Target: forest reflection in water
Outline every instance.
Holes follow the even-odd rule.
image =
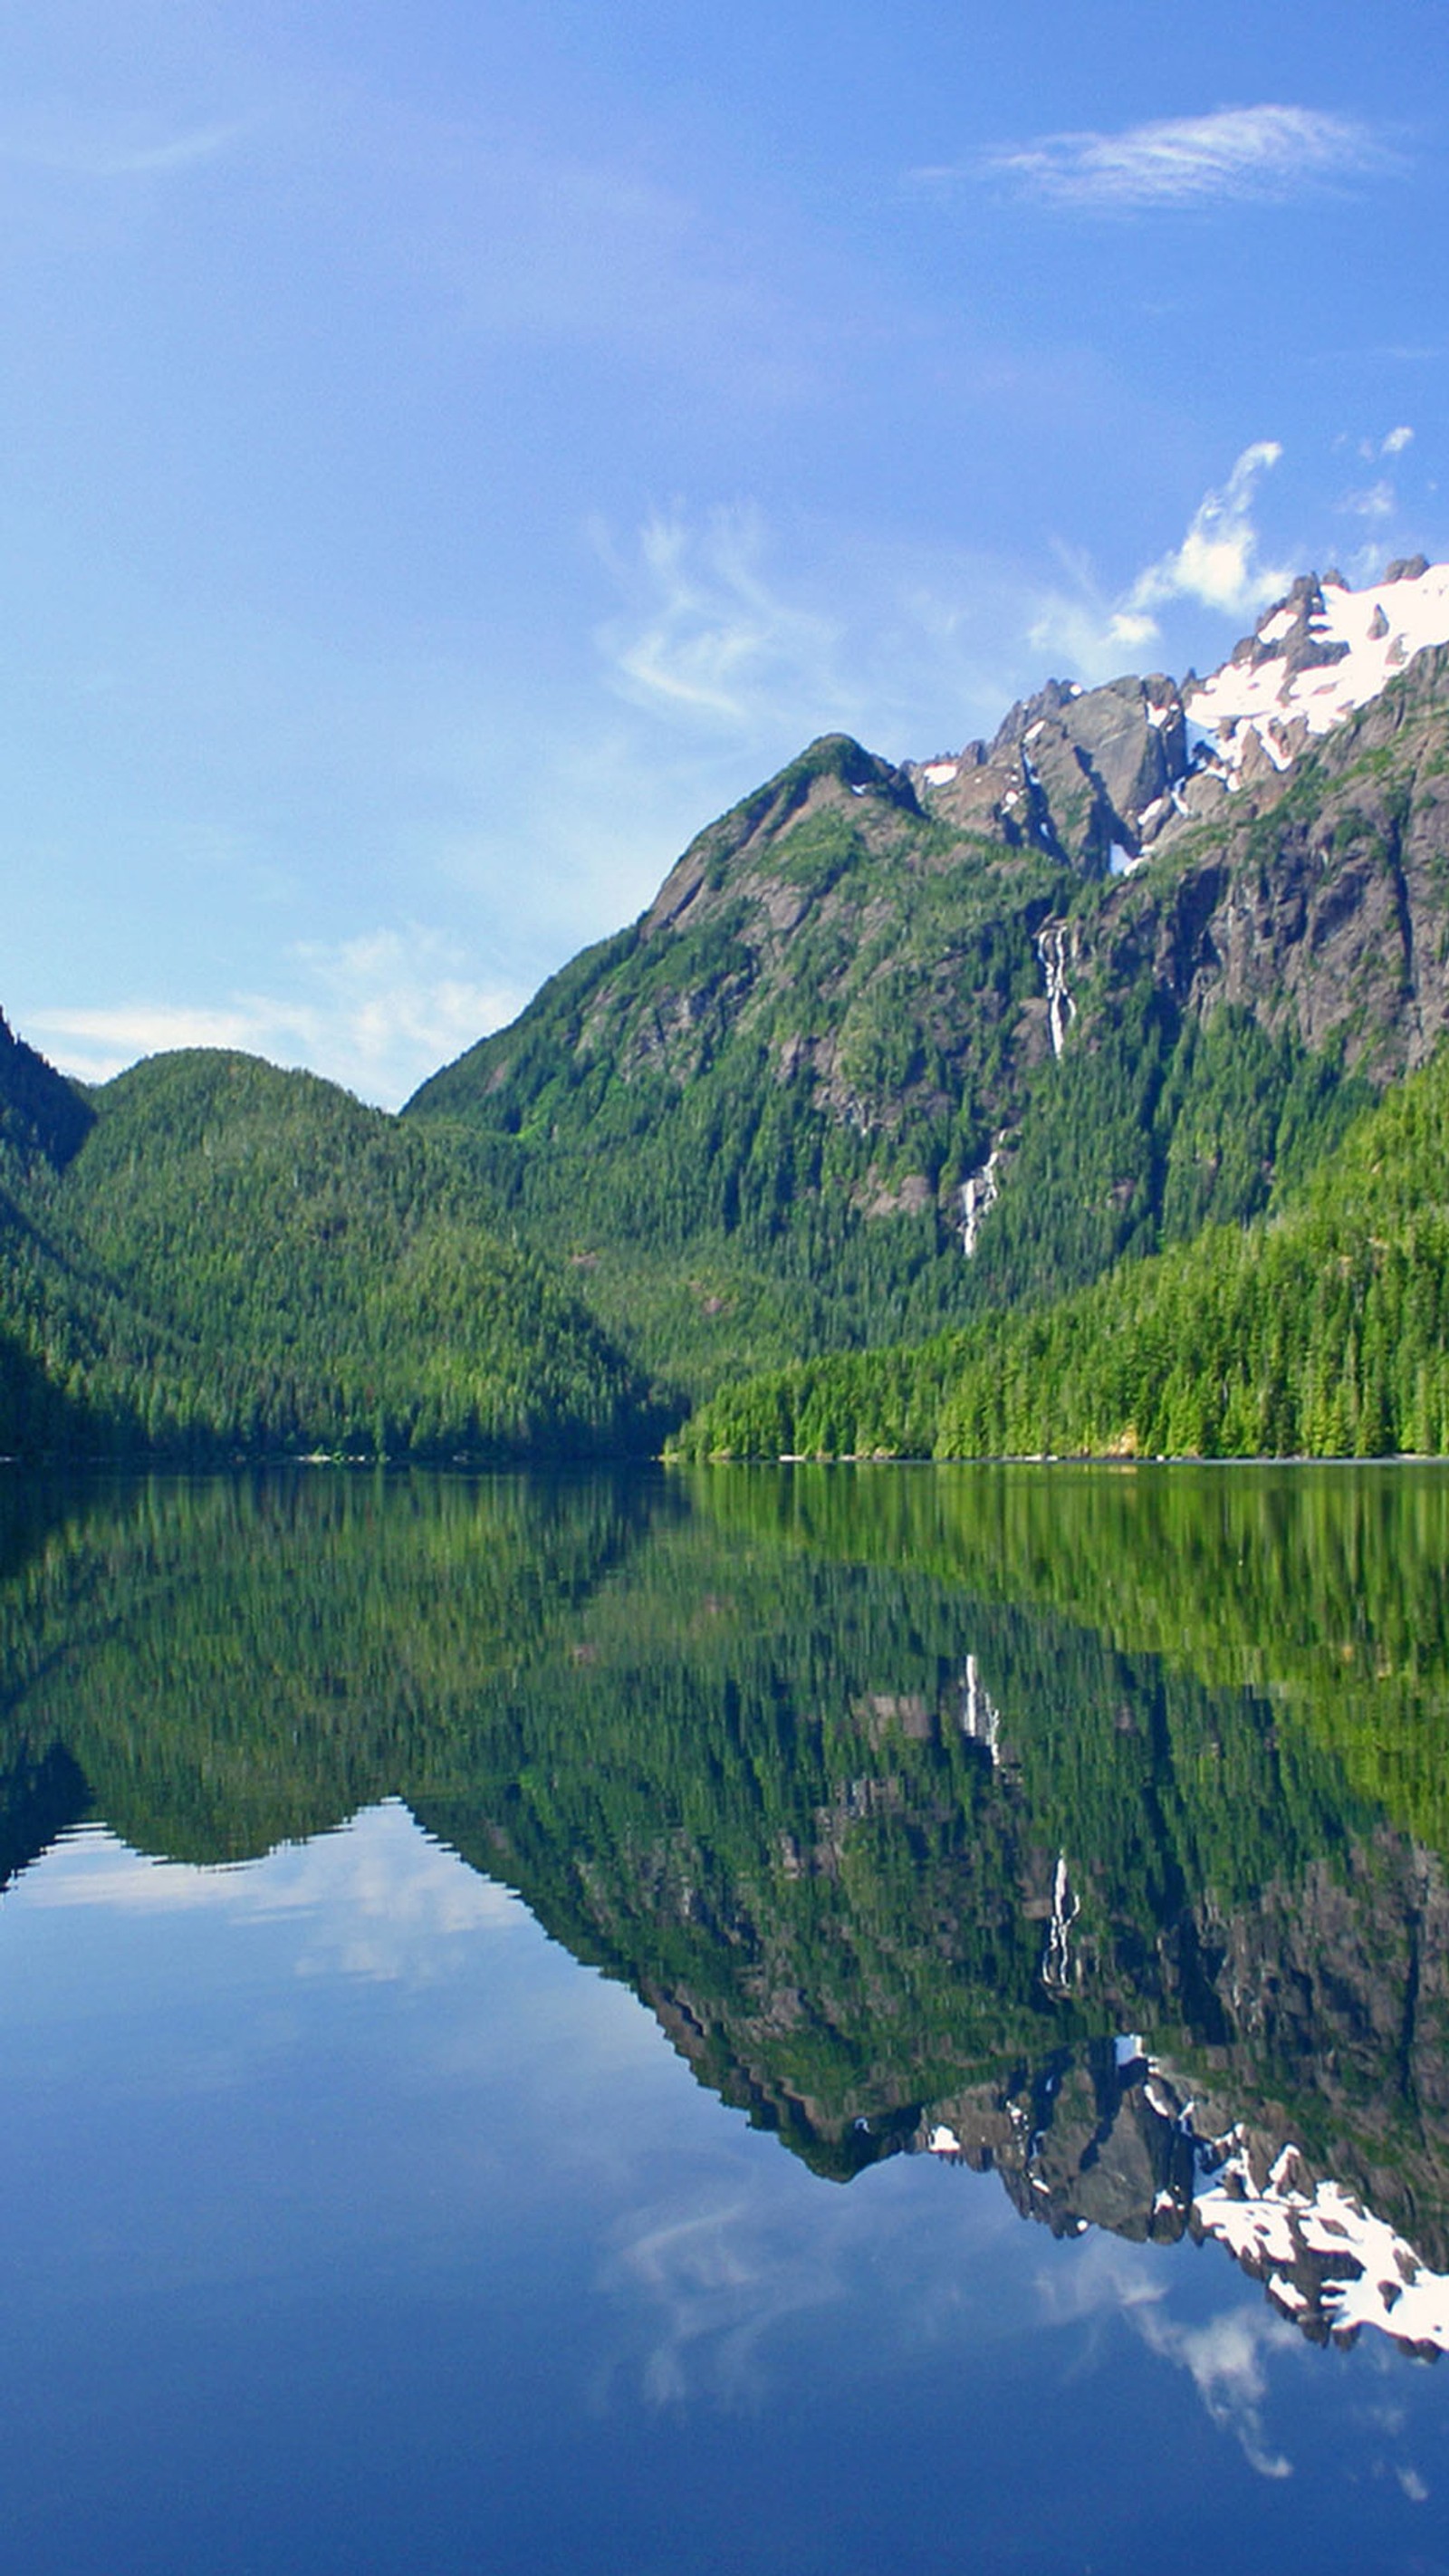
[[[1317,2340],[1367,2324],[1425,2356],[1449,2341],[1449,1608],[1449,1478],[1438,1470],[795,1470],[535,1479],[292,1475],[6,1488],[0,1597],[0,1864],[8,1882],[70,1826],[98,1819],[135,1851],[206,1867],[251,1858],[392,1798],[489,1881],[516,1890],[552,1937],[641,1996],[699,2080],[823,2175],[844,2179],[904,2149],[995,2169],[1020,2214],[1067,2236],[1094,2226],[1140,2242],[1213,2234],[1265,2281],[1276,2308]]]

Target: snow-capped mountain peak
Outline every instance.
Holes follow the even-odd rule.
[[[1057,679],[1009,710],[993,741],[908,766],[905,775],[928,812],[948,823],[1040,849],[1096,875],[1128,873],[1153,851],[1223,811],[1224,799],[1250,788],[1257,802],[1315,741],[1373,699],[1425,648],[1449,643],[1449,563],[1432,566],[1421,556],[1391,564],[1381,581],[1355,591],[1336,573],[1302,575],[1209,678],[1125,677],[1091,689]]]
[[[1254,739],[1277,768],[1285,769],[1309,738],[1321,735],[1376,696],[1420,649],[1449,642],[1449,565],[1430,566],[1421,557],[1391,566],[1381,582],[1355,591],[1335,575],[1301,578],[1216,673],[1184,691],[1185,715],[1227,770],[1238,771]]]

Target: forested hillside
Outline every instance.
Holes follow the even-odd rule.
[[[310,1075],[282,1073],[246,1056],[200,1051],[153,1058],[84,1100],[13,1039],[0,1072],[10,1077],[0,1139],[5,1260],[0,1351],[0,1441],[14,1451],[152,1448],[189,1456],[307,1451],[488,1457],[613,1453],[655,1438],[634,1376],[551,1263],[510,1240],[463,1157]]]
[[[1322,739],[1241,763],[1229,780],[1196,769],[1150,801],[1180,709],[1153,701],[1172,684],[1126,682],[1073,698],[1057,685],[1012,715],[990,755],[897,770],[841,737],[826,738],[692,844],[641,921],[572,962],[520,1017],[421,1088],[408,1120],[469,1134],[528,1234],[585,1267],[594,1304],[660,1372],[693,1394],[778,1359],[914,1336],[1001,1306],[1044,1302],[1215,1224],[1251,1221],[1311,1170],[1377,1088],[1423,1063],[1445,1024],[1449,893],[1449,651],[1429,650]],[[1113,805],[1086,749],[1111,719],[1119,777]]]
[[[813,1360],[719,1395],[688,1423],[679,1443],[685,1455],[1244,1455],[1440,1453],[1449,1448],[1449,1050],[1366,1113],[1281,1215],[1245,1227],[1209,1226],[1187,1248],[1122,1267],[1090,1290],[1037,1311],[999,1313],[917,1347]]]

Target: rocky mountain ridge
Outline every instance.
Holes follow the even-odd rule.
[[[927,813],[1014,842],[1029,841],[1092,873],[1124,874],[1194,825],[1222,813],[1225,798],[1283,777],[1311,743],[1379,694],[1419,651],[1449,642],[1449,566],[1431,567],[1423,556],[1391,563],[1381,583],[1354,592],[1339,573],[1302,575],[1208,678],[1127,677],[1090,690],[1056,679],[1009,711],[990,744],[974,739],[960,753],[905,764],[905,773]]]

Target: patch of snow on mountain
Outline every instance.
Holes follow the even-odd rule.
[[[1273,612],[1259,630],[1260,641],[1269,645],[1282,642],[1291,631],[1295,622],[1293,611],[1287,607],[1282,607]]]
[[[1276,607],[1258,630],[1253,651],[1240,653],[1189,694],[1184,705],[1192,728],[1206,731],[1217,759],[1236,772],[1251,735],[1255,734],[1278,769],[1288,768],[1299,745],[1289,738],[1289,728],[1301,721],[1309,736],[1320,736],[1376,696],[1419,650],[1449,642],[1449,565],[1353,592],[1330,579],[1307,614],[1290,602]],[[1284,644],[1305,629],[1309,646],[1334,652],[1334,657],[1294,670]]]

